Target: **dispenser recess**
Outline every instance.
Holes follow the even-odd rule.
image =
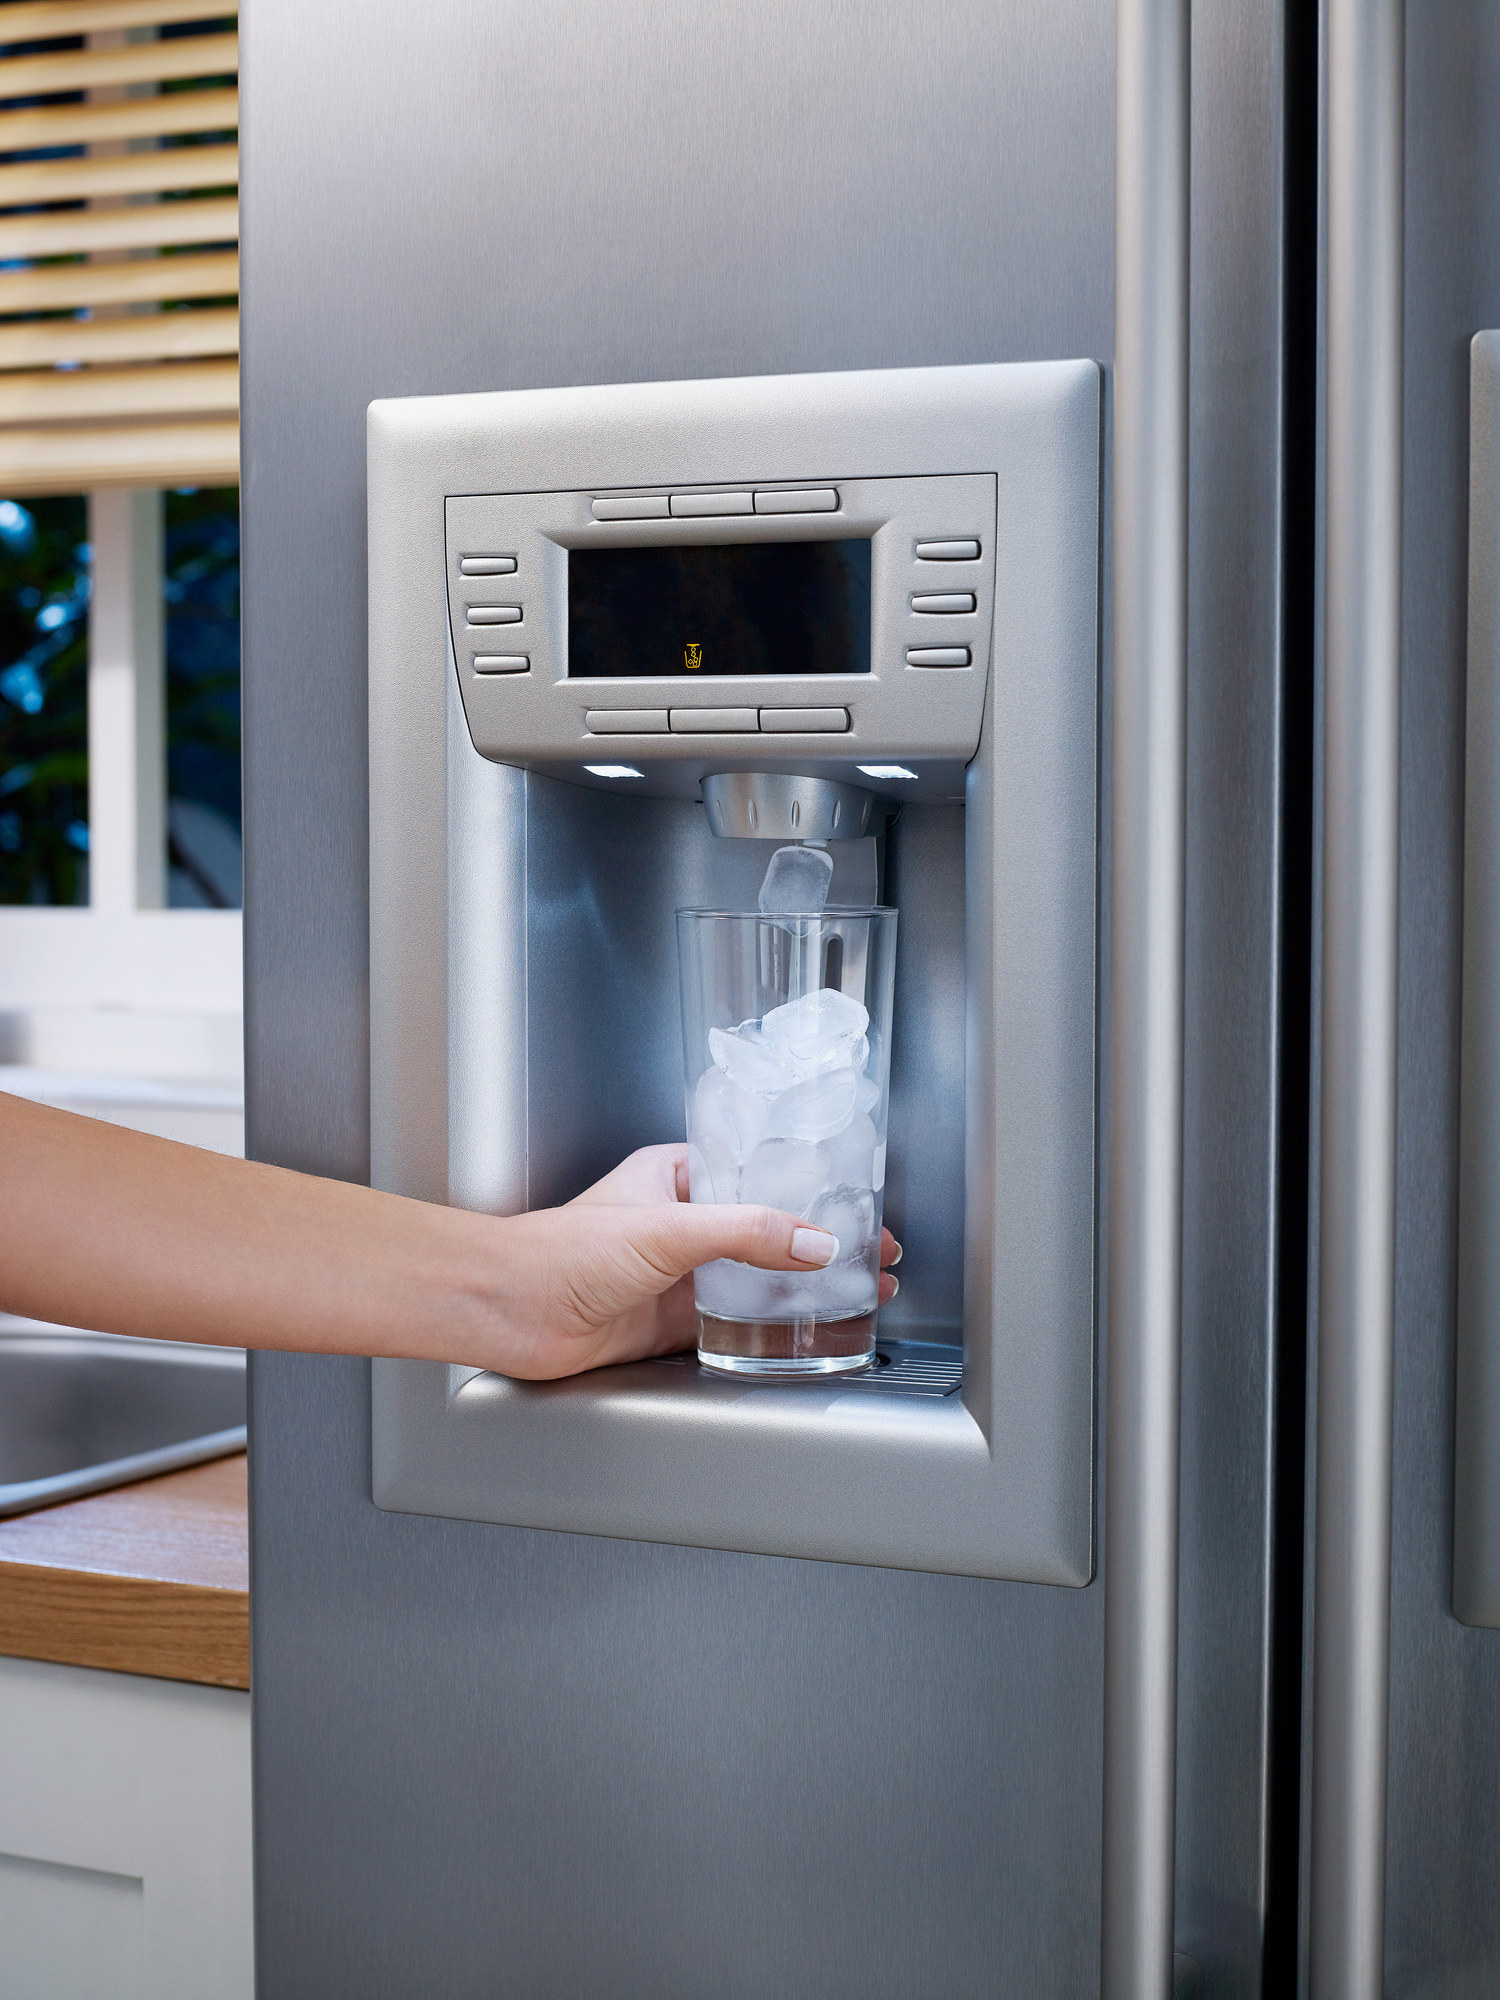
[[[759,825],[708,825],[703,785],[736,813],[748,773],[794,797],[797,779],[829,779],[880,804],[838,864],[900,910],[886,1216],[906,1244],[898,1309],[881,1313],[889,1381],[780,1384],[713,1379],[687,1363],[645,1363],[539,1386],[432,1363],[373,1362],[373,1496],[383,1508],[549,1529],[1071,1585],[1092,1576],[1100,371],[1087,361],[415,398],[372,405],[369,434],[372,1178],[386,1189],[504,1214],[568,1198],[634,1146],[683,1136],[673,911],[750,904],[769,850]]]

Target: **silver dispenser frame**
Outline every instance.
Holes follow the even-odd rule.
[[[388,1509],[541,1528],[1077,1586],[1093,1575],[1099,370],[1086,361],[420,399],[372,406],[369,445],[372,1180],[393,1192],[507,1212],[527,1202],[527,844],[545,780],[478,756],[464,723],[446,625],[443,502],[453,493],[804,478],[828,464],[887,478],[953,469],[997,476],[993,662],[965,790],[966,1052],[964,1363],[961,1395],[876,1395],[830,1386],[725,1383],[681,1367],[645,1362],[550,1385],[520,1384],[439,1363],[373,1362],[373,1498]],[[901,741],[843,741],[840,760],[899,757]],[[822,769],[811,745],[784,768]]]

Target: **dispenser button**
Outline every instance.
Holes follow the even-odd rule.
[[[591,511],[596,520],[625,520],[666,518],[669,513],[668,495],[594,498]]]
[[[511,555],[471,555],[461,557],[458,565],[460,573],[465,576],[484,576],[515,573],[517,566],[517,558]]]
[[[915,545],[916,559],[928,561],[965,561],[976,560],[982,551],[978,539],[954,539],[918,540]]]
[[[469,626],[492,626],[519,623],[522,619],[522,607],[517,604],[491,604],[487,605],[471,605],[466,608],[466,621]]]
[[[670,729],[673,733],[757,732],[759,728],[759,714],[755,708],[680,708],[669,711]]]
[[[849,711],[842,707],[761,709],[760,714],[761,731],[788,732],[846,732],[850,725]]]
[[[519,673],[529,671],[529,656],[524,654],[473,655],[473,667],[476,673],[487,674]]]
[[[949,615],[954,614],[971,613],[977,608],[974,593],[956,593],[923,593],[911,595],[911,611],[919,613]]]
[[[970,663],[970,649],[966,646],[951,647],[922,647],[907,649],[906,656],[907,664],[914,667],[967,667]]]
[[[758,490],[754,496],[754,509],[757,514],[778,514],[837,511],[839,504],[839,495],[837,489],[807,489],[803,490]]]
[[[672,494],[670,502],[670,510],[673,517],[704,517],[751,514],[755,497],[749,492],[722,492],[718,493],[706,493]]]
[[[612,710],[608,711],[587,711],[585,715],[586,728],[592,734],[643,734],[668,733],[668,710]]]

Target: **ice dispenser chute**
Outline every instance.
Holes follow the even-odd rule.
[[[877,843],[894,805],[865,787],[803,772],[734,771],[708,773],[702,780],[703,805],[711,829],[720,838],[821,844],[828,849],[834,870],[827,892],[828,903],[852,907],[874,905],[881,899]]]

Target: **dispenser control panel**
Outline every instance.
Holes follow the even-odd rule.
[[[996,479],[992,472],[924,477],[817,477],[782,483],[461,495],[446,499],[447,599],[463,707],[476,749],[498,761],[574,775],[604,757],[640,756],[682,786],[707,769],[780,758],[925,759],[962,767],[979,745],[994,614]]]

